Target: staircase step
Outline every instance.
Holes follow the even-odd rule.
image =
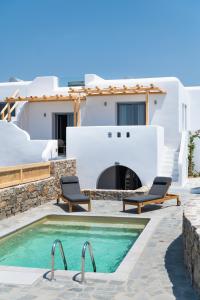
[[[171,177],[173,182],[177,182],[179,177],[179,171],[178,164],[179,152],[176,150],[165,147],[164,151],[164,155],[162,163],[161,176],[164,176]]]
[[[170,170],[178,170],[178,167],[168,166],[162,166],[162,170],[164,171],[165,169],[165,171]]]
[[[162,169],[164,170],[165,169],[178,169],[178,166],[174,166],[173,164],[169,165],[170,164],[164,164],[166,165],[162,165]]]

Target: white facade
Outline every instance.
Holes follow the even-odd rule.
[[[178,90],[180,82],[176,79],[169,79],[154,79],[153,83],[157,86],[167,91],[167,95],[149,95],[149,124],[161,126],[165,128],[165,143],[169,146],[176,149],[179,145],[180,140],[179,115],[178,104],[183,100],[179,98]],[[122,96],[114,96],[88,97],[86,105],[85,112],[82,117],[82,126],[88,126],[117,125],[117,103],[141,102],[145,102],[145,95],[124,95]],[[140,80],[122,80],[111,83],[113,82],[108,81],[107,86],[112,84],[116,86],[121,86],[125,85],[134,86],[140,82],[141,85],[148,85],[152,83],[152,79]],[[105,87],[105,84],[101,84],[100,81],[94,83],[94,86]],[[107,102],[107,106],[104,106],[104,102]],[[91,84],[88,86],[91,87]]]
[[[163,150],[159,156],[159,162],[160,168],[155,174],[171,175],[178,181],[185,182],[187,175],[187,166],[185,162],[187,158],[186,132],[200,129],[200,107],[199,103],[200,99],[200,87],[184,87],[182,83],[176,78],[172,77],[168,78],[151,78],[133,79],[105,80],[93,74],[85,75],[85,86],[104,88],[111,86],[122,87],[125,85],[128,87],[138,85],[148,86],[151,84],[157,86],[166,92],[166,94],[153,94],[149,96],[149,125],[164,129],[163,140]],[[117,108],[119,103],[124,103],[145,102],[145,95],[111,95],[109,96],[89,96],[81,104],[81,128],[73,128],[68,130],[67,139],[68,155],[77,155],[78,165],[82,165],[87,159],[86,155],[78,158],[80,154],[78,148],[87,148],[88,139],[89,140],[94,138],[94,128],[100,132],[99,127],[104,126],[102,130],[106,130],[111,127],[115,130],[113,126],[117,126]],[[55,133],[54,114],[73,113],[73,102],[52,102],[52,103],[47,102],[27,103],[29,102],[20,103],[16,110],[16,117],[12,119],[15,124],[28,133],[33,140],[48,140],[50,141],[55,139]],[[3,101],[6,97],[10,97],[17,92],[20,97],[39,96],[67,95],[69,91],[69,87],[59,87],[57,78],[52,76],[47,77],[38,77],[32,81],[28,81],[4,83],[0,83],[0,97]],[[131,147],[132,140],[130,138],[128,149],[137,156],[137,153],[141,152],[142,146],[142,140],[137,147]],[[142,128],[143,135],[148,142],[151,136],[147,126]],[[124,141],[122,138],[117,144],[113,142],[112,147],[117,147],[124,153],[121,148]],[[200,159],[197,151],[195,154],[195,161],[198,169],[200,169]],[[87,140],[80,138],[86,130],[90,135]],[[149,182],[144,175],[140,175],[144,182]],[[151,152],[157,142],[152,140]],[[105,141],[100,138],[102,145],[99,147],[104,147]],[[87,179],[84,183],[88,186]],[[142,156],[140,163],[142,166]],[[81,173],[80,167],[78,172]],[[73,138],[71,132],[73,132]]]
[[[73,113],[73,104],[70,102],[56,102],[48,103],[44,104],[40,102],[36,103],[25,103],[21,110],[21,117],[17,120],[17,124],[22,128],[27,131],[30,135],[31,139],[54,139],[53,118],[53,114],[58,113],[63,113],[67,112],[69,113]]]
[[[161,167],[162,157],[164,150],[164,129],[158,126],[147,126],[149,127],[141,126],[92,126],[88,127],[72,127],[67,129],[67,139],[68,143],[67,152],[67,158],[77,158],[77,170],[82,188],[96,188],[98,179],[104,170],[117,164],[130,168],[138,175],[143,185],[150,185],[154,177],[161,172]],[[119,138],[116,133],[121,133]],[[127,133],[129,133],[129,137],[127,137]]]

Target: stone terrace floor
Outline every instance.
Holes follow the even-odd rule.
[[[149,299],[158,300],[171,300],[175,299],[182,300],[193,300],[200,299],[192,288],[183,261],[183,252],[181,235],[182,229],[182,221],[183,207],[189,198],[198,197],[185,191],[181,193],[182,207],[177,207],[174,201],[166,202],[163,206],[155,205],[149,206],[143,209],[142,217],[160,217],[161,219],[159,224],[148,241],[140,257],[129,276],[128,280],[124,282],[100,280],[96,281],[89,279],[86,284],[82,285],[63,276],[57,276],[55,282],[50,282],[45,279],[39,279],[31,286],[10,285],[0,284],[0,300],[69,300],[87,300],[91,299],[108,300],[145,300]],[[42,212],[52,213],[50,212],[67,213],[66,205],[62,205],[58,206],[53,203],[48,204],[29,210],[29,211],[5,220],[0,221],[0,230],[32,215],[40,216]],[[123,215],[122,211],[122,203],[119,201],[111,201],[100,200],[92,202],[92,214],[113,215]],[[131,209],[126,212],[131,216],[135,216],[135,209]],[[86,211],[82,214],[88,214]]]

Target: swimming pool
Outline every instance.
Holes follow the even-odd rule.
[[[97,217],[90,216],[86,217],[76,216],[48,216],[35,223],[17,231],[0,240],[0,265],[9,266],[49,269],[51,268],[51,250],[53,243],[56,239],[60,239],[63,245],[64,250],[69,270],[80,271],[81,267],[81,253],[84,242],[89,241],[92,246],[97,269],[97,272],[106,273],[111,273],[116,271],[116,270],[147,224],[149,220],[140,218]],[[57,248],[55,259],[55,265],[56,269],[63,269],[63,263],[59,252]],[[92,271],[92,265],[87,251],[86,260],[86,271]]]

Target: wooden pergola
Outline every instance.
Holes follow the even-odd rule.
[[[69,88],[68,95],[59,95],[47,96],[45,95],[41,97],[34,96],[28,97],[14,97],[6,98],[7,114],[7,119],[10,120],[11,118],[11,113],[14,106],[15,108],[18,102],[22,102],[26,101],[34,103],[39,102],[44,102],[67,101],[73,101],[74,117],[74,126],[80,126],[80,109],[81,101],[85,101],[87,97],[94,96],[109,96],[132,95],[145,95],[146,111],[146,125],[150,124],[149,123],[149,95],[154,94],[152,95],[159,94],[166,94],[166,92],[160,88],[152,84],[148,86],[137,85],[135,86],[128,86],[124,85],[121,87],[112,86],[106,87],[101,88],[97,86],[92,88],[88,88],[84,87],[80,88]],[[11,107],[11,103],[15,103],[13,107]],[[4,110],[5,112],[5,107]]]
[[[80,126],[80,105],[81,101],[85,101],[87,96],[78,94],[73,94],[69,93],[68,95],[62,95],[47,96],[45,95],[41,97],[35,96],[25,97],[21,97],[13,98],[15,97],[6,98],[5,101],[7,103],[1,113],[2,117],[2,119],[6,118],[9,122],[11,119],[11,114],[12,112],[16,107],[19,101],[20,102],[40,103],[55,102],[64,102],[68,101],[73,103],[74,117],[74,126]],[[12,107],[11,104],[15,104]]]
[[[69,88],[69,94],[74,95],[79,95],[79,97],[86,96],[84,97],[95,96],[111,96],[116,95],[114,96],[127,95],[145,95],[146,111],[146,125],[150,124],[149,123],[149,95],[154,94],[166,94],[166,92],[160,88],[152,84],[148,86],[139,85],[133,86],[129,86],[123,85],[122,87],[110,86],[105,88],[101,88],[97,86],[92,88],[85,88],[85,87],[77,89],[73,88]]]

